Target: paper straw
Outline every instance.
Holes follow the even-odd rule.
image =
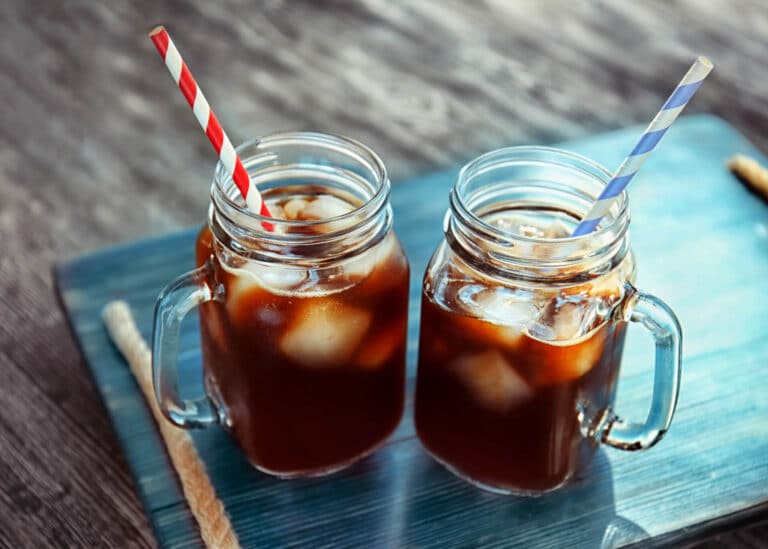
[[[604,189],[583,219],[573,232],[572,236],[579,236],[591,233],[597,226],[617,198],[627,186],[657,145],[667,130],[686,106],[709,73],[713,69],[713,65],[706,57],[700,56],[695,61],[669,98],[651,122],[631,152],[623,161],[608,184]]]
[[[142,392],[158,426],[172,463],[177,472],[183,491],[193,515],[198,523],[201,535],[206,547],[218,549],[239,549],[240,545],[222,502],[217,496],[204,465],[188,432],[177,428],[165,419],[154,396],[152,381],[151,354],[134,321],[128,305],[122,301],[112,301],[103,309],[102,316],[110,337],[126,360]]]
[[[208,103],[204,95],[165,28],[161,25],[154,28],[149,34],[160,55],[164,60],[167,68],[183,94],[223,165],[232,176],[233,180],[243,197],[249,210],[262,216],[271,217],[271,213],[250,178],[231,142]],[[265,223],[265,227],[271,230],[271,224]]]

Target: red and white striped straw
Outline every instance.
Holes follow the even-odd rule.
[[[223,165],[232,175],[233,180],[245,200],[248,209],[263,216],[271,217],[271,213],[262,199],[260,194],[251,181],[249,176],[227,135],[224,131],[202,92],[164,26],[160,25],[154,28],[149,35],[177,85],[186,99],[200,125],[203,129]]]

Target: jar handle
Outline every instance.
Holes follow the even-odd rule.
[[[174,424],[183,428],[192,428],[205,427],[219,421],[216,408],[207,395],[191,400],[182,399],[178,390],[178,351],[180,330],[183,318],[193,309],[203,303],[215,299],[208,282],[210,273],[209,262],[202,266],[179,277],[165,287],[160,294],[155,305],[152,350],[152,363],[155,398],[163,414]]]
[[[678,398],[682,363],[682,331],[676,315],[665,303],[656,297],[637,290],[628,284],[629,293],[622,310],[625,319],[642,325],[651,333],[655,342],[655,368],[653,393],[651,407],[645,423],[626,422],[610,410],[597,434],[602,442],[613,447],[625,450],[640,450],[647,449],[659,442],[670,426],[675,410]]]

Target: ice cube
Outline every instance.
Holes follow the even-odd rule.
[[[323,220],[335,218],[343,215],[353,210],[355,207],[349,203],[337,197],[330,195],[322,195],[308,202],[306,206],[300,211],[297,218],[301,220]],[[353,218],[323,223],[316,227],[317,232],[326,233],[340,230],[351,225],[357,221]]]
[[[516,349],[523,335],[523,331],[516,327],[500,326],[480,319],[468,317],[456,317],[456,324],[460,331],[462,337],[468,337],[483,345],[490,345],[503,347],[507,349]]]
[[[532,391],[525,381],[498,350],[489,350],[481,353],[465,355],[455,360],[452,366],[454,371],[463,382],[478,404],[495,413],[504,413],[531,397]]]
[[[569,237],[574,229],[560,219],[555,219],[546,225],[541,235],[543,238],[554,239],[560,239]]]
[[[590,296],[606,298],[611,301],[618,301],[624,293],[624,288],[623,279],[626,275],[617,269],[607,274],[593,280],[588,283],[588,292]]]
[[[309,298],[303,305],[299,306],[292,321],[280,339],[279,346],[283,353],[298,363],[311,368],[324,368],[342,366],[348,363],[371,323],[371,315],[368,311],[347,305],[331,298]]]
[[[550,341],[546,342],[533,339],[528,339],[524,350],[526,358],[535,368],[533,375],[536,385],[542,385],[562,383],[577,379],[588,372],[599,360],[604,347],[605,331],[603,327],[577,339],[568,341]]]
[[[487,220],[490,224],[495,226],[504,231],[517,235],[536,238],[543,236],[545,229],[545,221],[534,215],[528,215],[524,213],[502,213]]]
[[[354,362],[358,365],[365,369],[372,370],[376,370],[385,364],[401,346],[406,337],[406,320],[404,317],[402,321],[392,323],[385,326],[378,326],[374,329],[373,334],[366,337],[355,357]]]
[[[282,265],[263,265],[249,264],[245,269],[254,274],[262,284],[265,289],[272,291],[276,293],[297,288],[303,284],[309,277],[308,269]]]
[[[546,341],[567,341],[576,339],[581,337],[592,329],[596,323],[599,301],[588,296],[580,295],[569,296],[569,295],[553,297],[548,305],[542,309],[536,321],[530,324],[528,328],[529,333],[538,339]]]
[[[537,316],[538,312],[529,292],[499,286],[484,289],[474,295],[474,301],[479,308],[481,317],[486,320],[499,325],[524,327]]]
[[[529,326],[529,338],[523,351],[535,368],[534,377],[537,384],[559,383],[578,378],[584,374],[597,363],[603,348],[603,328],[595,329],[602,323],[601,310],[601,300],[591,297],[585,293],[577,295],[563,294],[553,298],[541,314],[537,321]]]
[[[558,341],[577,339],[589,330],[594,319],[593,316],[594,309],[592,300],[583,300],[579,302],[567,302],[557,307],[552,318],[552,339]]]
[[[490,287],[480,284],[468,284],[463,286],[457,291],[456,296],[461,306],[468,316],[460,317],[458,322],[465,333],[485,344],[496,345],[512,348],[518,344],[526,327],[538,314],[536,306],[527,293],[518,293],[514,289],[503,287]]]
[[[290,200],[283,205],[282,209],[286,218],[290,220],[296,220],[307,205],[308,203],[305,199],[295,198]]]
[[[541,214],[530,212],[532,213],[510,213],[502,214],[490,221],[490,223],[505,231],[518,235],[531,238],[541,238],[554,239],[567,238],[571,233],[573,229],[562,219],[558,217],[542,216]]]
[[[355,257],[351,258],[343,263],[341,267],[343,274],[350,279],[362,279],[372,272],[377,265],[383,264],[388,260],[390,255],[396,250],[397,241],[394,233],[390,233],[380,242],[372,248]]]
[[[252,300],[246,297],[257,292],[262,292],[261,301],[269,300],[269,294],[278,295],[291,295],[309,281],[309,270],[274,264],[266,264],[249,261],[238,269],[226,269],[229,274],[226,292],[226,305],[228,313],[233,322],[241,324],[251,318],[254,313]]]
[[[320,195],[313,200],[307,203],[300,211],[297,217],[304,220],[325,220],[343,215],[354,209],[352,205],[332,195]]]
[[[232,276],[227,290],[229,303],[236,301],[246,293],[256,288],[261,288],[272,293],[282,295],[293,292],[304,284],[309,278],[309,270],[302,268],[284,265],[259,263],[255,261],[249,261],[239,268],[233,269],[225,268]]]

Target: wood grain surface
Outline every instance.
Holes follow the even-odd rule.
[[[646,121],[662,102],[695,54],[709,54],[717,67],[692,104],[689,112],[711,112],[729,121],[764,151],[768,150],[768,76],[765,66],[768,8],[762,1],[608,2],[527,1],[343,2],[112,2],[7,0],[0,5],[0,274],[0,374],[0,544],[10,547],[150,547],[155,545],[106,415],[52,296],[50,269],[55,260],[84,250],[192,224],[202,219],[214,160],[211,151],[145,35],[156,22],[166,23],[234,142],[282,129],[314,129],[345,134],[366,142],[382,155],[395,182],[469,159],[480,152],[503,145],[549,143]],[[768,538],[768,527],[757,525],[711,539],[711,546],[751,547]]]
[[[566,488],[539,498],[500,497],[481,492],[454,477],[429,458],[414,434],[413,409],[421,277],[411,276],[407,365],[407,395],[404,417],[383,448],[351,468],[330,477],[286,482],[261,474],[248,465],[232,439],[219,427],[189,432],[243,547],[267,547],[448,549],[470,547],[606,549],[637,543],[688,541],[768,509],[768,411],[768,369],[763,302],[751,298],[763,287],[768,273],[768,209],[728,173],[725,160],[739,152],[768,165],[768,160],[722,119],[703,115],[682,117],[633,183],[631,240],[638,264],[638,287],[663,298],[674,308],[684,328],[683,363],[680,400],[672,429],[652,452],[632,453],[603,449],[586,472]],[[127,300],[143,337],[150,339],[154,300],[162,287],[193,266],[193,243],[198,227],[100,250],[56,265],[57,288],[120,441],[161,548],[189,548],[200,538],[146,405],[128,369],[106,334],[100,314],[107,301]],[[458,170],[449,169],[405,182],[391,191],[394,223],[414,273],[422,273],[441,236],[447,196]],[[629,420],[645,417],[649,401],[651,350],[648,334],[634,324],[628,330],[615,410]],[[644,127],[633,127],[566,143],[562,146],[609,166],[618,164]],[[179,335],[179,391],[188,396],[203,394],[198,324],[189,318]],[[659,233],[675,235],[660,247]],[[713,322],[710,310],[717,310],[720,322]]]

